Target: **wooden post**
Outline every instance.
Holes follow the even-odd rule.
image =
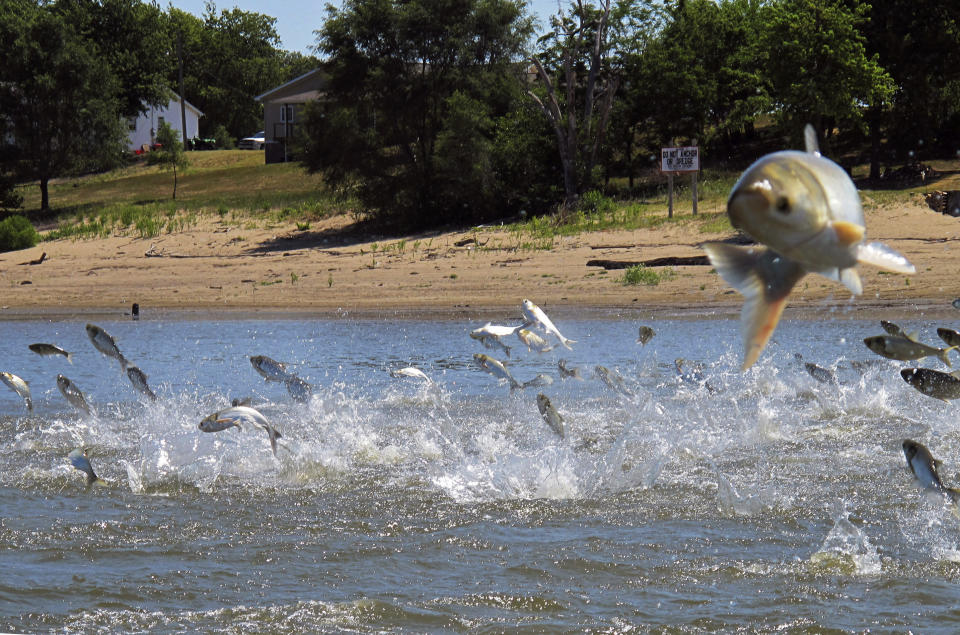
[[[698,173],[696,172],[691,172],[692,186],[692,214],[696,217],[698,209],[697,207],[698,203],[697,199],[698,199],[697,189]]]
[[[673,216],[674,185],[674,177],[672,172],[667,174],[668,182],[668,218],[672,218]]]

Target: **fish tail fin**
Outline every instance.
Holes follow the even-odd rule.
[[[741,314],[741,329],[745,346],[742,370],[746,370],[755,363],[772,334],[784,309],[788,295],[795,285],[807,272],[802,266],[768,249],[735,246],[722,243],[708,243],[703,246],[711,263],[722,278],[744,296],[744,304]]]
[[[25,398],[25,404],[27,408],[28,411],[31,412],[33,411],[33,407],[32,400],[31,398]]]
[[[561,344],[568,350],[572,350],[572,347],[568,344],[575,343],[576,343],[576,341],[568,338],[563,338],[565,339],[560,340]]]
[[[916,272],[915,267],[902,254],[883,244],[878,242],[857,245],[857,260],[862,263],[869,264],[894,272],[906,274],[912,274]]]
[[[66,353],[65,357],[69,364],[70,362],[71,366],[73,364],[72,357],[72,353]]]
[[[506,345],[504,345],[505,353],[507,357],[511,357],[511,347]]]
[[[948,354],[952,351],[958,349],[958,346],[953,346],[939,350],[937,355],[939,359],[945,363],[948,367],[952,367],[952,363],[950,362]]]

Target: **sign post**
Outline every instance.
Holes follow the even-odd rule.
[[[692,174],[693,209],[693,215],[697,214],[697,174],[699,170],[699,149],[697,145],[681,147],[663,147],[661,151],[661,172],[668,177],[668,217],[673,218],[673,177],[678,174],[688,172]]]

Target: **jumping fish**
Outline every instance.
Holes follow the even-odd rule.
[[[286,382],[292,375],[286,370],[286,364],[276,361],[269,357],[262,355],[256,355],[249,358],[252,365],[256,371],[268,381]]]
[[[547,315],[536,305],[528,299],[523,299],[521,309],[523,314],[528,322],[527,326],[531,324],[537,324],[546,332],[555,336],[566,349],[571,350],[570,344],[576,342],[563,336],[555,326]]]
[[[633,397],[633,392],[626,387],[624,379],[615,371],[613,371],[601,365],[595,366],[595,373],[607,387],[614,391],[629,397]]]
[[[820,383],[828,383],[837,384],[837,378],[834,372],[830,370],[809,362],[805,362],[804,365],[808,374]]]
[[[925,345],[912,339],[888,335],[886,336],[876,336],[865,338],[864,343],[870,350],[879,355],[887,358],[902,361],[907,361],[920,359],[930,356],[936,356],[948,366],[952,366],[947,353],[958,348],[957,345],[942,349]]]
[[[960,399],[960,380],[957,376],[958,372],[948,373],[926,368],[906,368],[901,370],[901,377],[911,386],[923,394],[949,403],[950,399]]]
[[[28,411],[32,411],[32,399],[30,390],[27,382],[18,376],[8,372],[0,372],[0,380],[23,399]]]
[[[583,381],[583,377],[578,367],[568,368],[566,359],[560,359],[558,362],[558,368],[562,379],[573,378]]]
[[[95,484],[103,486],[107,484],[97,476],[88,457],[86,449],[76,448],[68,454],[68,458],[73,466],[77,469],[85,473],[86,477],[86,486],[88,489]]]
[[[933,458],[929,450],[923,444],[907,439],[902,442],[902,446],[908,466],[920,486],[925,489],[933,491],[943,496],[948,500],[956,504],[960,498],[960,491],[944,486],[938,472],[941,462]]]
[[[241,428],[241,423],[259,426],[267,432],[273,455],[277,455],[277,440],[283,437],[279,431],[270,424],[263,414],[253,408],[245,406],[235,406],[214,413],[203,419],[199,425],[200,430],[206,432],[217,432],[232,427]]]
[[[537,404],[541,415],[546,423],[562,440],[565,436],[563,419],[559,414],[546,395],[540,392],[537,396]]]
[[[137,366],[129,366],[126,373],[131,383],[136,390],[145,395],[153,401],[157,401],[157,397],[149,387],[147,381],[147,376]]]
[[[521,389],[522,385],[512,376],[503,363],[485,354],[477,353],[473,356],[478,366],[500,379],[504,379],[509,383],[511,392],[517,389]]]
[[[880,321],[881,326],[888,334],[916,341],[918,337],[916,333],[909,334],[898,325],[892,322],[885,320]]]
[[[122,372],[126,372],[128,365],[127,361],[120,351],[113,337],[100,327],[89,323],[85,327],[88,336],[94,347],[105,356],[118,360],[121,365]]]
[[[543,338],[534,332],[528,329],[519,329],[517,332],[518,337],[527,347],[529,351],[535,351],[542,354],[553,350],[553,347]]]
[[[523,383],[521,388],[525,389],[531,387],[541,387],[551,385],[553,382],[553,378],[545,374],[541,373],[538,374],[532,379]]]
[[[309,402],[312,392],[312,386],[307,382],[295,375],[292,375],[284,382],[288,392],[294,400],[303,403]]]
[[[820,155],[814,130],[809,124],[805,129],[806,152],[781,151],[764,156],[748,167],[733,188],[726,207],[732,225],[763,245],[742,247],[721,243],[706,243],[704,248],[711,263],[722,278],[744,296],[741,325],[744,347],[743,371],[755,363],[777,325],[791,290],[807,273],[814,272],[841,282],[855,295],[862,293],[862,284],[855,268],[858,263],[866,263],[900,273],[914,273],[915,269],[905,257],[881,243],[865,243],[866,230],[862,208],[856,188],[848,175],[839,165]]]
[[[422,371],[414,367],[407,367],[390,371],[390,375],[397,378],[404,377],[410,377],[420,379],[428,383],[432,383],[429,377]]]
[[[498,325],[494,325],[488,322],[487,324],[470,332],[470,337],[479,341],[487,348],[492,349],[501,348],[509,358],[511,354],[511,347],[504,342],[502,338],[510,336],[523,326],[510,327]]]
[[[83,394],[80,390],[70,379],[60,373],[57,377],[57,386],[61,393],[70,404],[89,415],[92,411]]]
[[[956,347],[960,346],[960,333],[955,330],[946,328],[938,328],[937,333],[941,340],[951,347]]]
[[[655,336],[655,331],[651,327],[647,326],[640,326],[638,332],[638,337],[636,342],[644,346],[648,342]]]
[[[61,348],[55,345],[44,343],[36,343],[28,345],[28,348],[35,353],[42,356],[62,355],[66,358],[68,362],[72,364],[72,354]]]

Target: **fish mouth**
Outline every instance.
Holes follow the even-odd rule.
[[[744,226],[749,224],[749,219],[764,215],[772,206],[772,189],[769,181],[765,180],[751,183],[740,188],[733,192],[728,202],[728,214],[734,227],[746,231]]]

